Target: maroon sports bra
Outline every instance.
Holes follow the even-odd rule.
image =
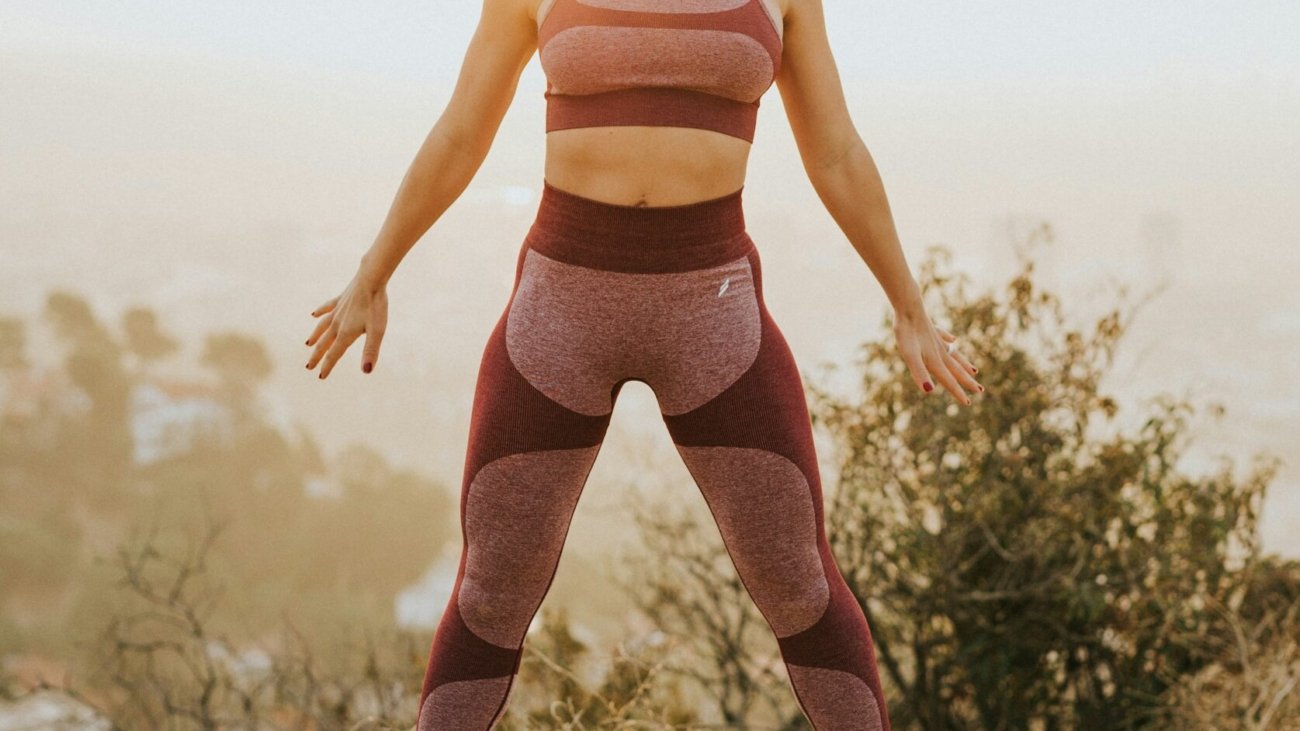
[[[609,125],[675,126],[709,129],[753,142],[759,101],[780,71],[782,42],[778,23],[762,0],[554,0],[541,18],[538,33],[539,59],[547,81],[546,131]]]

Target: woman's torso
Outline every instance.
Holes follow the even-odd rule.
[[[545,177],[552,185],[582,196],[615,204],[651,206],[677,205],[721,196],[736,190],[744,184],[751,142],[735,135],[691,126],[661,126],[646,124],[619,124],[550,130],[546,135]],[[536,0],[534,16],[539,30],[554,38],[560,22],[576,26],[574,13],[592,11],[620,26],[617,12],[608,15],[610,9],[663,12],[665,24],[676,19],[678,26],[702,22],[683,13],[713,13],[719,23],[744,21],[746,28],[759,28],[754,19],[763,19],[762,32],[774,31],[765,44],[776,55],[772,76],[779,67],[780,44],[783,39],[783,0],[562,0]],[[641,51],[624,50],[620,61],[642,66],[657,61]],[[743,63],[748,59],[718,51],[720,63]],[[571,49],[563,62],[571,67],[579,64]],[[550,14],[560,5],[567,5],[555,19]],[[645,16],[642,22],[654,24],[657,16]],[[709,49],[701,48],[700,57],[707,59]],[[730,76],[736,76],[736,68],[729,68]],[[764,77],[758,76],[760,90]]]

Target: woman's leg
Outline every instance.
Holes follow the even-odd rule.
[[[485,349],[475,399],[461,500],[464,547],[455,587],[436,635],[421,697],[418,731],[490,729],[503,714],[528,625],[550,586],[575,506],[604,436],[620,386],[630,378],[646,382],[654,391],[673,439],[708,501],[739,574],[778,640],[797,698],[818,731],[890,730],[865,618],[834,563],[823,528],[822,499],[810,423],[800,377],[788,347],[762,303],[760,261],[744,227],[740,191],[698,203],[666,207],[619,206],[584,198],[544,184],[542,203],[518,260],[515,290]]]
[[[730,324],[712,327],[708,338],[690,338],[697,348],[715,349],[716,353],[692,352],[693,359],[719,364],[740,351],[753,359],[739,376],[718,369],[712,379],[700,368],[659,373],[651,381],[673,441],[709,505],[738,574],[775,635],[799,703],[817,731],[889,731],[889,721],[880,683],[870,631],[863,613],[837,567],[825,534],[822,495],[809,413],[799,371],[785,339],[763,303],[760,265],[757,250],[749,251],[746,276],[730,276],[722,293],[743,299],[750,307],[734,306]]]
[[[417,731],[487,731],[504,715],[507,697],[520,663],[525,633],[551,584],[574,511],[609,424],[614,395],[574,392],[582,374],[552,369],[581,370],[582,364],[528,327],[529,312],[546,317],[563,330],[562,312],[536,313],[536,299],[520,289],[520,267],[511,303],[490,335],[481,360],[472,413],[460,504],[463,547],[454,588],[434,637],[420,699]],[[574,410],[548,396],[548,392],[583,411]],[[521,277],[526,292],[533,289],[527,276]]]

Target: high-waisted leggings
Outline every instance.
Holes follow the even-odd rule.
[[[557,188],[545,180],[537,214],[519,252],[511,297],[484,347],[474,396],[460,502],[463,545],[456,582],[435,634],[420,698],[418,731],[475,731],[491,729],[504,715],[528,627],[550,587],[576,506],[602,442],[622,385],[634,379],[650,386],[676,449],[705,499],[739,577],[773,632],[801,709],[818,731],[890,731],[868,623],[835,562],[826,537],[819,474],[805,392],[790,348],[764,304],[759,254],[743,223],[742,191],[688,204],[646,207],[606,203]]]

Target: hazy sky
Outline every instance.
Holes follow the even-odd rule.
[[[1111,81],[1165,67],[1217,78],[1239,78],[1248,73],[1294,74],[1300,66],[1300,4],[1287,0],[1253,0],[1247,3],[1177,1],[1058,3],[1020,1],[883,3],[841,0],[823,0],[831,42],[841,66],[849,75],[893,80],[964,80],[1054,79]],[[89,47],[241,59],[262,63],[305,65],[332,73],[357,72],[410,79],[439,80],[457,68],[482,3],[391,0],[384,2],[209,0],[143,0],[112,2],[52,2],[48,0],[6,0],[0,7],[0,35],[6,47],[68,49]]]
[[[160,307],[165,323],[192,339],[213,329],[240,328],[263,334],[279,364],[273,390],[286,412],[307,418],[328,444],[378,437],[392,456],[458,485],[478,350],[504,304],[517,246],[534,211],[543,162],[543,79],[535,56],[488,159],[473,183],[408,258],[390,286],[394,316],[376,374],[362,381],[354,347],[326,386],[303,377],[310,309],[342,287],[377,228],[409,160],[445,103],[479,13],[479,3],[183,0],[120,2],[0,0],[0,312],[31,315],[54,286],[84,292],[107,318],[136,302]],[[1010,238],[1040,219],[1054,225],[1059,241],[1042,269],[1082,318],[1106,306],[1093,295],[1108,281],[1172,284],[1140,317],[1111,389],[1133,403],[1162,390],[1225,401],[1228,421],[1198,431],[1199,466],[1222,451],[1245,465],[1259,448],[1287,454],[1300,439],[1300,386],[1291,369],[1299,359],[1300,178],[1300,2],[887,3],[824,0],[831,42],[854,121],[881,169],[910,262],[929,244],[943,243],[978,284],[1001,282],[1011,266]],[[775,87],[763,100],[746,189],[747,222],[763,256],[769,303],[805,370],[848,359],[861,339],[874,336],[886,301],[804,178]],[[1266,545],[1300,555],[1300,467],[1286,465],[1265,513]],[[610,436],[625,447],[644,437],[665,456],[672,453],[648,390],[628,387],[620,398]],[[600,498],[583,497],[573,535],[597,529],[586,521]],[[609,447],[591,479],[613,474],[620,448]]]

